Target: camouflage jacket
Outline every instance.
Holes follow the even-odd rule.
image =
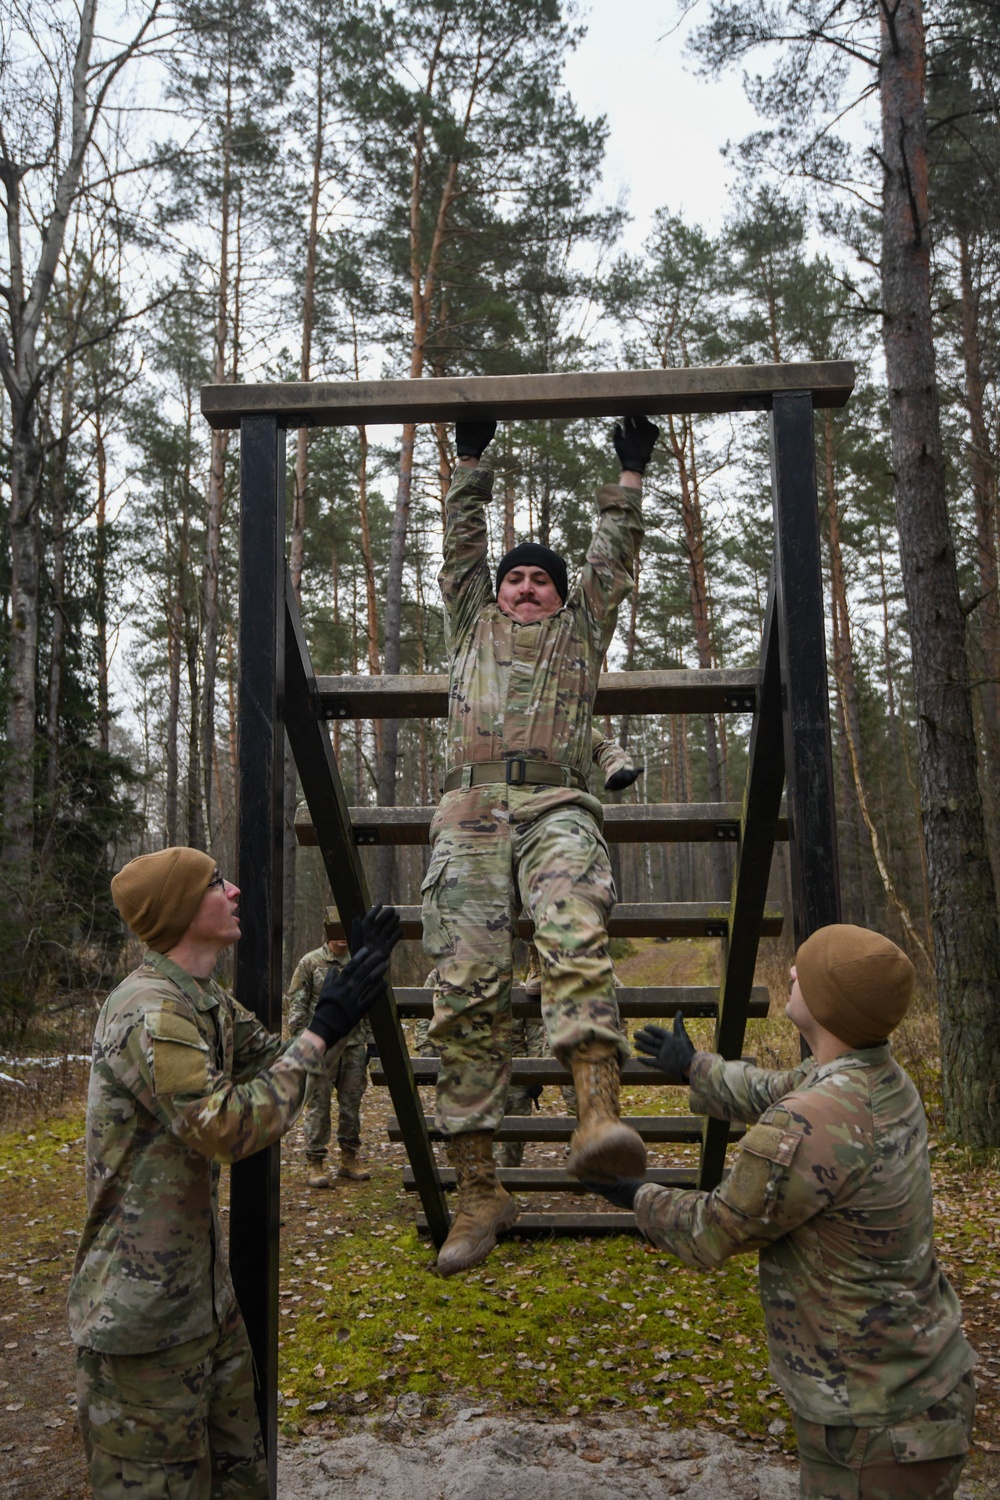
[[[219,1163],[240,1160],[278,1140],[294,1121],[304,1101],[308,1076],[318,1073],[324,1061],[312,1043],[298,1039],[287,1048],[212,980],[198,981],[159,952],[148,951],[142,964],[105,1000],[96,1025],[87,1109],[87,1217],[69,1290],[69,1326],[75,1344],[114,1354],[151,1352],[208,1334],[235,1302],[218,1216]]]
[[[796,1415],[823,1425],[883,1426],[916,1416],[949,1392],[976,1359],[962,1332],[960,1303],[935,1258],[926,1121],[917,1090],[885,1044],[846,1054],[824,1065],[806,1064],[788,1072],[769,1071],[697,1052],[691,1068],[691,1108],[720,1118],[750,1123],[728,1178],[710,1194],[644,1184],[634,1202],[638,1224],[650,1240],[693,1267],[712,1267],[734,1254],[759,1249],[760,1294],[766,1321],[771,1371]]]
[[[450,765],[499,760],[516,755],[570,765],[587,778],[592,756],[592,709],[603,659],[614,633],[619,605],[633,587],[632,571],[643,533],[640,491],[613,484],[603,486],[597,496],[599,518],[579,577],[561,610],[544,620],[522,625],[504,614],[497,605],[487,557],[487,525],[484,507],[491,497],[493,475],[487,467],[457,468],[447,497],[443,568],[439,574],[450,663],[448,738]],[[511,801],[511,817],[527,822],[561,804],[581,803],[601,818],[599,799],[572,787],[533,786]],[[482,800],[461,790],[445,794],[448,799]]]
[[[291,1037],[297,1036],[311,1021],[324,982],[331,967],[343,968],[349,959],[349,954],[338,956],[332,953],[327,943],[307,953],[299,961],[292,975],[288,991],[285,997],[288,1031]],[[343,1051],[352,1045],[365,1044],[374,1037],[367,1016],[344,1038]]]

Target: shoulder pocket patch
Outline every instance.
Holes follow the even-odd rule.
[[[209,1049],[195,1023],[188,1018],[169,1011],[161,1011],[146,1017],[146,1027],[152,1039],[152,1067],[154,1088],[157,1094],[194,1093],[202,1094],[207,1091],[209,1075]]]
[[[725,1196],[730,1205],[749,1217],[767,1220],[772,1217],[777,1203],[780,1184],[792,1162],[802,1136],[801,1131],[787,1128],[784,1124],[757,1123],[744,1136],[738,1156],[725,1186]]]

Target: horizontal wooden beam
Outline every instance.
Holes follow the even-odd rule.
[[[584,1197],[585,1193],[578,1179],[566,1170],[552,1167],[534,1168],[501,1168],[497,1168],[497,1176],[501,1184],[510,1192],[564,1192]],[[691,1182],[691,1169],[650,1167],[644,1173],[644,1181],[667,1186],[688,1186]],[[453,1190],[457,1186],[455,1169],[439,1168],[441,1184],[447,1190]],[[403,1168],[402,1183],[404,1190],[411,1192],[415,1189],[412,1168]]]
[[[593,713],[665,714],[726,712],[749,713],[754,712],[759,674],[756,668],[738,669],[684,669],[601,674]],[[396,675],[317,677],[317,690],[324,713],[330,719],[444,718],[448,711],[448,678],[444,675]]]
[[[572,1074],[553,1057],[543,1058],[513,1058],[512,1063],[512,1083],[517,1084],[566,1085],[572,1084]],[[621,1064],[620,1077],[623,1085],[651,1087],[666,1086],[666,1080],[659,1071],[634,1058]],[[411,1054],[410,1062],[414,1079],[419,1087],[436,1082],[439,1069],[439,1058]],[[373,1059],[371,1067],[371,1080],[374,1085],[384,1085],[385,1077],[379,1059]]]
[[[503,1142],[567,1143],[579,1122],[573,1117],[535,1114],[531,1116],[505,1116],[496,1133],[496,1139]],[[625,1116],[626,1121],[649,1144],[684,1143],[700,1143],[702,1136],[702,1123],[700,1117],[688,1116]],[[388,1122],[388,1138],[392,1141],[401,1142],[403,1137],[396,1118],[391,1116]],[[734,1122],[730,1127],[730,1139],[742,1138],[746,1127]],[[431,1140],[442,1141],[446,1138],[444,1133],[431,1128],[429,1132]]]
[[[635,1214],[619,1211],[591,1212],[581,1211],[522,1213],[510,1229],[499,1230],[499,1238],[538,1238],[617,1235],[640,1236]],[[422,1235],[428,1233],[425,1215],[418,1212],[414,1219],[418,1233]],[[674,1185],[682,1187],[696,1187],[697,1174],[692,1172]]]
[[[615,996],[622,1019],[640,1019],[673,1018],[679,1009],[686,1018],[715,1018],[718,1013],[718,989],[710,986],[666,986],[662,987],[624,987],[616,989]],[[429,1018],[433,1012],[433,991],[426,988],[393,986],[393,992],[400,1018]],[[538,995],[528,996],[519,984],[512,989],[512,1014],[517,1019],[539,1019],[542,1014]],[[748,1014],[753,1017],[766,1017],[769,1010],[769,992],[765,985],[753,987]]]
[[[736,842],[739,835],[740,805],[735,803],[669,804],[606,804],[604,811],[604,836],[609,842],[633,843]],[[387,845],[426,845],[429,840],[430,823],[436,809],[432,806],[370,807],[351,807],[350,812],[355,844],[362,846]],[[317,847],[317,836],[312,822],[300,821],[295,824],[297,843],[303,847]],[[788,840],[787,817],[779,818],[775,836],[779,840]]]
[[[666,903],[619,903],[613,910],[607,924],[608,937],[724,937],[728,934],[729,906],[724,904],[691,902]],[[403,939],[417,940],[422,938],[421,911],[420,906],[398,906]],[[779,936],[782,929],[782,915],[776,908],[768,907],[765,912],[761,928],[761,936]],[[524,917],[517,922],[517,935],[528,941],[533,935],[533,923]],[[343,926],[336,923],[329,926],[328,933],[331,937],[346,937]]]
[[[452,422],[490,417],[506,421],[670,413],[769,410],[775,393],[809,392],[816,407],[843,407],[852,392],[856,371],[849,361],[833,361],[772,365],[748,365],[400,380],[266,383],[210,385],[201,389],[201,411],[214,429],[236,428],[245,416],[274,416],[282,427]]]

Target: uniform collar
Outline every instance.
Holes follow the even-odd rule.
[[[816,1078],[826,1077],[837,1071],[848,1070],[864,1067],[878,1067],[891,1060],[891,1047],[888,1041],[876,1046],[854,1050],[816,1068]]]
[[[175,984],[190,999],[197,1009],[206,1010],[216,1009],[219,1003],[214,980],[210,978],[207,987],[203,987],[201,982],[163,954],[155,950],[147,949],[144,955],[144,962]]]

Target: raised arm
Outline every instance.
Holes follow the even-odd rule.
[[[600,653],[605,652],[614,633],[619,605],[633,587],[635,564],[644,531],[641,506],[642,475],[659,434],[659,429],[644,417],[630,417],[615,427],[614,443],[621,467],[618,483],[603,486],[597,496],[598,520],[580,577],[580,589],[597,636]]]
[[[493,472],[480,464],[482,453],[496,431],[496,422],[455,424],[458,460],[447,497],[442,567],[438,579],[445,608],[446,644],[450,650],[457,639],[474,623],[480,611],[494,596],[487,559],[488,539],[484,506],[492,497]]]

